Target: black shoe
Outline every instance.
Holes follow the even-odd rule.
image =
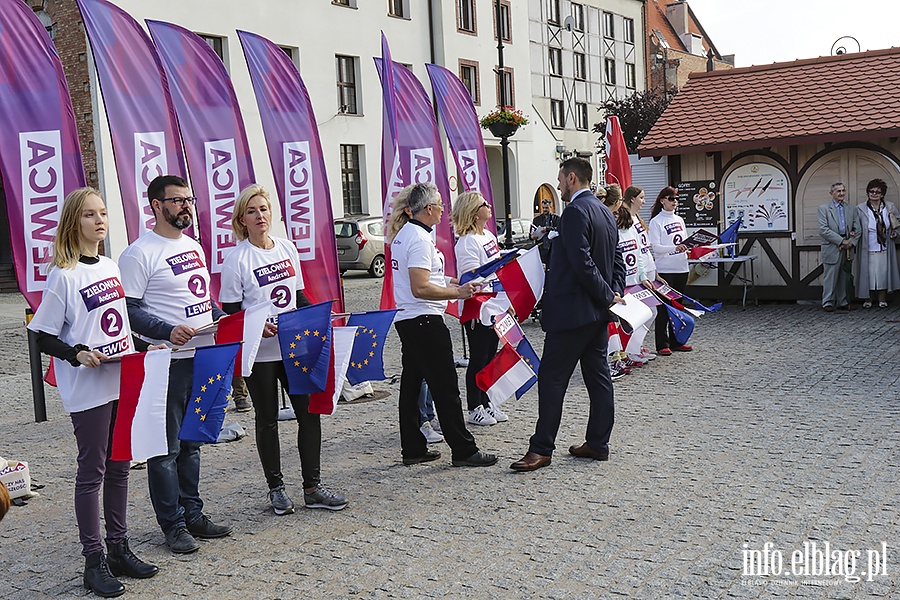
[[[86,557],[83,579],[84,587],[91,590],[95,595],[106,598],[121,596],[125,591],[125,586],[117,579],[112,575],[105,557],[102,552],[97,552]]]
[[[404,465],[412,465],[437,460],[441,455],[440,451],[432,450],[427,450],[423,455],[416,457],[409,457],[411,458],[404,457],[402,461]]]
[[[228,525],[216,525],[206,515],[202,515],[199,519],[194,522],[187,525],[187,529],[194,537],[202,539],[214,539],[224,537],[228,535],[232,532],[232,527]]]
[[[182,525],[170,531],[165,533],[166,544],[174,553],[185,554],[195,552],[200,546],[196,539],[189,533],[186,527]]]
[[[465,466],[474,467],[485,467],[494,465],[498,461],[498,457],[495,455],[486,453],[481,451],[477,451],[472,455],[465,459],[461,460],[452,459],[452,465],[459,467]]]
[[[127,538],[117,544],[108,544],[108,551],[107,562],[112,573],[116,576],[124,575],[133,578],[143,579],[153,577],[159,570],[157,566],[145,562],[138,558],[129,547]]]

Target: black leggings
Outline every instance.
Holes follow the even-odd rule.
[[[284,364],[280,361],[254,363],[253,374],[245,379],[255,410],[255,426],[257,449],[269,489],[273,489],[283,485],[278,428],[278,415],[280,406],[277,382],[280,381],[284,389],[288,388]],[[295,413],[298,426],[297,440],[304,489],[316,488],[320,480],[321,430],[320,415],[308,413],[309,395],[289,395],[290,401]]]
[[[468,410],[473,410],[480,406],[488,407],[489,399],[487,394],[478,387],[476,381],[476,376],[494,357],[498,352],[499,339],[492,327],[485,326],[475,318],[463,324],[464,329],[469,343],[469,361],[466,373],[466,389]]]
[[[675,338],[674,329],[673,329],[665,306],[659,306],[655,322],[655,333],[656,349],[670,348],[679,345]],[[687,283],[688,273],[658,273],[667,281],[668,285],[682,293]]]

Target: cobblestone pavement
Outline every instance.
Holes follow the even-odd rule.
[[[400,464],[395,384],[380,381],[375,388],[393,392],[385,401],[339,406],[335,416],[324,418],[323,482],[347,495],[352,503],[342,512],[298,509],[297,514],[276,518],[269,509],[253,438],[203,448],[202,492],[209,516],[235,525],[232,537],[203,542],[199,553],[179,557],[168,552],[149,505],[145,470],[132,470],[129,515],[132,548],[162,569],[153,580],[125,580],[130,598],[260,598],[763,598],[768,597],[859,598],[900,596],[898,539],[900,499],[898,307],[829,315],[812,305],[766,305],[744,309],[734,305],[699,320],[692,353],[661,357],[616,384],[617,415],[610,462],[601,463],[568,457],[566,447],[582,441],[588,403],[579,373],[572,380],[553,465],[533,473],[513,473],[507,466],[524,452],[536,418],[536,389],[504,406],[511,421],[491,427],[473,427],[479,446],[502,456],[498,466],[485,469],[451,468],[447,447],[440,461],[407,468]],[[0,559],[5,568],[3,597],[14,599],[87,596],[81,585],[82,562],[72,510],[75,460],[74,437],[54,391],[48,392],[49,422],[33,423],[20,297],[0,298],[0,399],[0,455],[28,461],[41,496],[13,509],[0,525]],[[281,424],[281,439],[288,492],[303,502],[292,424]],[[345,283],[349,309],[374,308],[380,282],[350,273]],[[812,555],[811,541],[819,552],[828,542],[830,575],[816,575],[811,568],[791,575],[793,551]],[[766,552],[763,563],[784,569],[780,575],[745,576],[743,559],[750,551]],[[887,575],[869,576],[869,550],[882,552],[886,543]],[[399,344],[393,331],[387,345],[387,375],[399,374]],[[539,351],[544,335],[530,321],[525,330]],[[233,417],[252,432],[252,412]],[[458,355],[462,352],[459,327],[451,324]]]

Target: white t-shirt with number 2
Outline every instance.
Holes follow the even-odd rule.
[[[226,256],[223,263],[219,298],[222,303],[240,302],[243,309],[265,302],[272,304],[271,316],[292,310],[296,307],[296,291],[304,289],[299,257],[296,247],[287,240],[273,237],[274,247],[270,249],[262,249],[255,246],[246,239],[240,242]],[[256,359],[257,362],[281,361],[280,349],[276,337],[262,339]]]
[[[166,238],[151,231],[143,235],[124,250],[119,259],[123,285],[127,297],[141,299],[144,307],[150,314],[173,326],[183,324],[197,329],[212,322],[212,301],[210,295],[210,277],[200,245],[190,237],[183,235],[177,239]],[[169,340],[154,340],[143,336],[151,343],[172,345]]]
[[[29,325],[29,329],[55,335],[63,342],[71,346],[82,344],[111,357],[133,352],[125,295],[116,263],[101,255],[97,264],[78,263],[74,269],[51,268],[41,303]],[[103,363],[98,367],[73,366],[67,361],[53,358],[58,387],[64,408],[68,413],[79,412],[100,406],[119,398],[120,362]]]

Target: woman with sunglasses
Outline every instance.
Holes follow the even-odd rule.
[[[879,308],[887,308],[887,294],[900,288],[900,270],[898,264],[896,245],[898,230],[893,227],[893,223],[900,224],[900,216],[894,203],[886,200],[887,184],[881,179],[873,179],[866,185],[867,201],[857,207],[858,212],[864,231],[858,243],[858,258],[855,262],[856,297],[865,298],[863,308],[870,308],[877,297]]]
[[[506,311],[510,306],[505,294],[482,303],[478,316],[469,319],[465,314],[460,318],[469,343],[470,355],[466,373],[466,390],[468,409],[468,424],[486,426],[509,420],[508,416],[497,406],[490,403],[487,394],[477,386],[476,375],[497,355],[499,340],[492,327],[494,316]],[[460,194],[453,206],[451,218],[458,240],[455,246],[455,253],[458,273],[462,273],[478,267],[498,257],[500,252],[496,237],[485,227],[492,214],[491,206],[480,193],[472,191]],[[483,292],[491,292],[491,282],[486,282]]]
[[[649,240],[655,259],[658,273],[663,274],[671,286],[678,290],[683,290],[687,283],[689,269],[688,265],[687,246],[682,242],[687,238],[684,220],[675,213],[678,206],[677,192],[674,187],[668,186],[661,190],[652,208],[649,226]],[[665,356],[671,355],[673,351],[689,351],[693,349],[689,346],[677,343],[667,311],[659,310],[656,317],[655,328],[656,349],[658,354]]]
[[[542,263],[546,266],[549,262],[549,258],[553,240],[550,236],[551,232],[557,229],[559,222],[559,216],[552,212],[552,200],[547,198],[541,199],[541,212],[533,218],[532,226],[531,239],[536,240],[540,243],[539,252]]]
[[[125,587],[116,577],[150,578],[158,572],[158,568],[139,559],[129,548],[126,519],[130,462],[110,459],[111,443],[119,396],[120,362],[102,364],[111,357],[132,352],[133,342],[119,268],[115,262],[99,254],[99,245],[107,237],[107,209],[97,189],[86,187],[72,191],[64,200],[53,248],[52,260],[41,304],[27,328],[37,333],[40,350],[53,357],[59,392],[64,409],[70,414],[78,451],[74,507],[85,564],[83,585],[100,597],[115,597],[125,593]],[[105,520],[107,556],[103,551],[100,518],[100,487]]]

